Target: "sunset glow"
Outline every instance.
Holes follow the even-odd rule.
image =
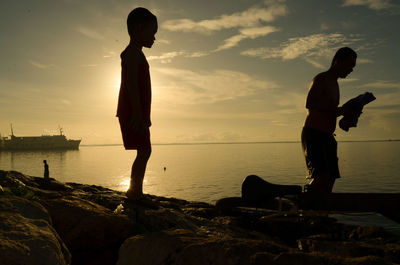
[[[1,34],[0,41],[2,62],[0,66],[0,135],[9,135],[9,124],[13,123],[17,135],[40,135],[61,125],[70,138],[82,138],[82,144],[121,143],[120,131],[115,114],[120,83],[121,60],[120,54],[129,42],[126,26],[126,15],[137,6],[146,7],[157,15],[159,25],[155,43],[151,49],[142,49],[149,63],[153,91],[151,136],[153,143],[204,142],[298,141],[306,113],[304,104],[309,84],[314,76],[328,68],[333,55],[338,48],[344,46],[352,47],[358,54],[357,66],[348,78],[339,81],[341,89],[341,104],[366,91],[373,92],[377,99],[365,108],[357,127],[349,132],[337,131],[338,140],[397,139],[400,135],[400,78],[398,70],[400,36],[394,33],[400,23],[400,8],[398,2],[391,0],[352,1],[348,0],[322,1],[269,0],[233,1],[164,1],[160,0],[140,1],[73,1],[69,0],[51,1],[6,1],[0,5]]]

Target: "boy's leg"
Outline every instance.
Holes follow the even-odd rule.
[[[311,191],[315,191],[323,195],[327,195],[331,193],[332,193],[333,188],[335,181],[335,179],[330,176],[328,172],[324,171],[323,171],[313,178],[311,183],[310,184]]]
[[[143,181],[146,169],[147,163],[151,154],[151,148],[147,149],[141,150],[137,150],[137,155],[135,160],[132,166],[131,177],[130,187],[128,191],[127,192],[127,196],[130,198],[134,199],[138,199],[143,196]]]

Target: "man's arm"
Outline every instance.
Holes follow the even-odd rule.
[[[341,111],[337,106],[338,104],[338,99],[339,98],[335,99],[335,95],[333,89],[333,85],[325,81],[325,78],[318,76],[314,78],[314,79],[310,86],[307,98],[306,104],[306,108],[312,111],[316,111],[321,112],[330,113],[335,115]]]

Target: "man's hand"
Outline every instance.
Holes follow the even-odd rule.
[[[344,104],[343,106],[339,107],[338,106],[337,116],[352,116],[357,115],[358,118],[362,112],[361,110],[358,111],[351,108],[349,104]]]

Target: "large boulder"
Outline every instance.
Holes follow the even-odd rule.
[[[269,241],[257,239],[241,238],[235,238],[216,233],[211,235],[182,229],[175,229],[175,230],[155,232],[135,236],[126,240],[122,246],[119,253],[118,265],[128,265],[132,264],[149,265],[162,265],[166,264],[181,265],[202,265],[206,264],[219,265],[251,265],[251,256],[259,252],[269,252],[273,256],[288,250],[287,248]]]
[[[46,209],[39,204],[23,198],[15,197],[0,197],[0,263],[6,265],[23,265],[27,264],[32,265],[67,265],[71,263],[71,255],[57,233],[51,225],[51,220]]]
[[[48,210],[52,218],[54,227],[57,231],[71,252],[73,264],[94,264],[98,265],[105,264],[115,264],[117,257],[118,249],[125,239],[133,234],[133,223],[126,215],[116,214],[112,211],[104,207],[86,200],[71,196],[69,197],[41,200],[42,205]]]

